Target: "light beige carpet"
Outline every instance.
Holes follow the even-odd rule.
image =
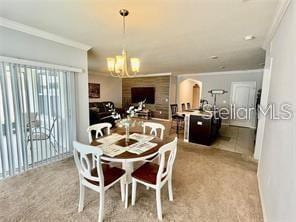
[[[167,186],[162,191],[162,201],[164,221],[189,221],[230,222],[235,221],[251,222],[263,221],[262,216],[256,178],[256,164],[242,159],[240,155],[216,149],[206,149],[197,145],[187,144],[179,141],[176,161],[173,176],[174,198],[173,202],[168,201]],[[79,214],[77,211],[79,191],[78,177],[73,159],[71,158],[38,168],[0,182],[0,221],[97,221],[99,194],[90,190],[86,192],[85,210]],[[105,202],[105,221],[157,221],[155,198],[155,192],[138,185],[136,206],[126,209],[120,199],[120,192],[119,185],[107,191]]]

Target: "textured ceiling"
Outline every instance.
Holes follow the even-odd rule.
[[[122,8],[126,8],[131,12],[127,19],[127,50],[129,55],[141,58],[141,74],[170,72],[179,74],[186,73],[221,71],[223,66],[228,70],[238,70],[262,68],[264,61],[265,54],[261,47],[274,16],[278,0],[139,0],[46,0],[0,0],[0,16],[67,38],[87,44],[93,47],[89,52],[89,70],[101,73],[106,73],[106,57],[121,53],[122,41],[122,21],[118,11]],[[251,34],[257,37],[251,41],[245,41],[244,37]],[[214,54],[220,59],[214,60],[208,58]]]

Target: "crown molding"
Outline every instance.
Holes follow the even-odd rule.
[[[252,69],[250,70],[241,70],[229,71],[215,72],[197,73],[182,74],[164,73],[147,74],[137,75],[130,77],[123,77],[126,78],[135,78],[152,77],[165,76],[184,77],[202,76],[221,75],[226,75],[241,74],[245,74],[254,73],[263,74],[264,70],[265,69]],[[88,74],[90,75],[94,75],[107,77],[118,78],[112,76],[108,73],[103,73],[91,70],[88,70]]]
[[[91,46],[78,42],[50,33],[33,27],[20,23],[1,17],[0,18],[0,26],[10,29],[25,33],[34,36],[42,38],[48,40],[53,41],[58,43],[87,51],[92,48]]]
[[[283,0],[279,1],[277,9],[271,26],[270,27],[266,37],[263,43],[262,48],[266,50],[267,50],[269,45],[277,30],[283,18],[286,13],[289,6],[292,0]]]
[[[240,70],[230,71],[214,72],[199,73],[183,74],[178,74],[177,77],[182,77],[199,76],[204,76],[221,75],[225,75],[242,74],[259,73],[263,73],[264,69],[252,69],[250,70]]]
[[[137,75],[129,77],[123,77],[126,78],[138,78],[142,77],[140,78],[147,77],[153,77],[166,76],[170,76],[173,74],[171,73],[155,73],[153,74],[147,74]]]
[[[121,79],[130,78],[138,78],[153,77],[166,76],[170,76],[173,74],[171,73],[156,73],[154,74],[147,74],[137,75],[137,74],[134,76],[128,77],[124,77]],[[94,75],[108,77],[117,78],[119,77],[114,77],[110,75],[112,74],[106,73],[102,73],[90,70],[88,72],[89,75]]]

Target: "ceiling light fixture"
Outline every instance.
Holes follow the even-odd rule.
[[[212,56],[209,58],[214,59],[218,59],[218,56]]]
[[[245,40],[247,41],[255,39],[255,36],[251,35],[247,35],[249,36],[245,36]]]
[[[107,64],[108,70],[111,74],[112,76],[121,78],[126,77],[130,77],[134,75],[139,72],[140,64],[140,60],[137,58],[130,58],[130,68],[133,73],[134,74],[129,74],[128,69],[128,64],[127,53],[125,49],[125,17],[129,15],[129,11],[125,9],[121,9],[119,12],[120,14],[123,18],[123,45],[122,54],[114,57],[108,57],[107,60]]]

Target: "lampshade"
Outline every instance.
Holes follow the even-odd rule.
[[[140,66],[140,60],[137,58],[131,58],[130,60],[131,64],[131,68],[132,72],[136,73],[139,72]]]
[[[108,58],[107,59],[107,63],[108,71],[113,72],[114,72],[115,66],[115,59],[110,57]]]
[[[124,62],[124,58],[121,56],[116,56],[115,62],[116,60],[115,65],[115,71],[116,73],[120,73],[123,69]]]

